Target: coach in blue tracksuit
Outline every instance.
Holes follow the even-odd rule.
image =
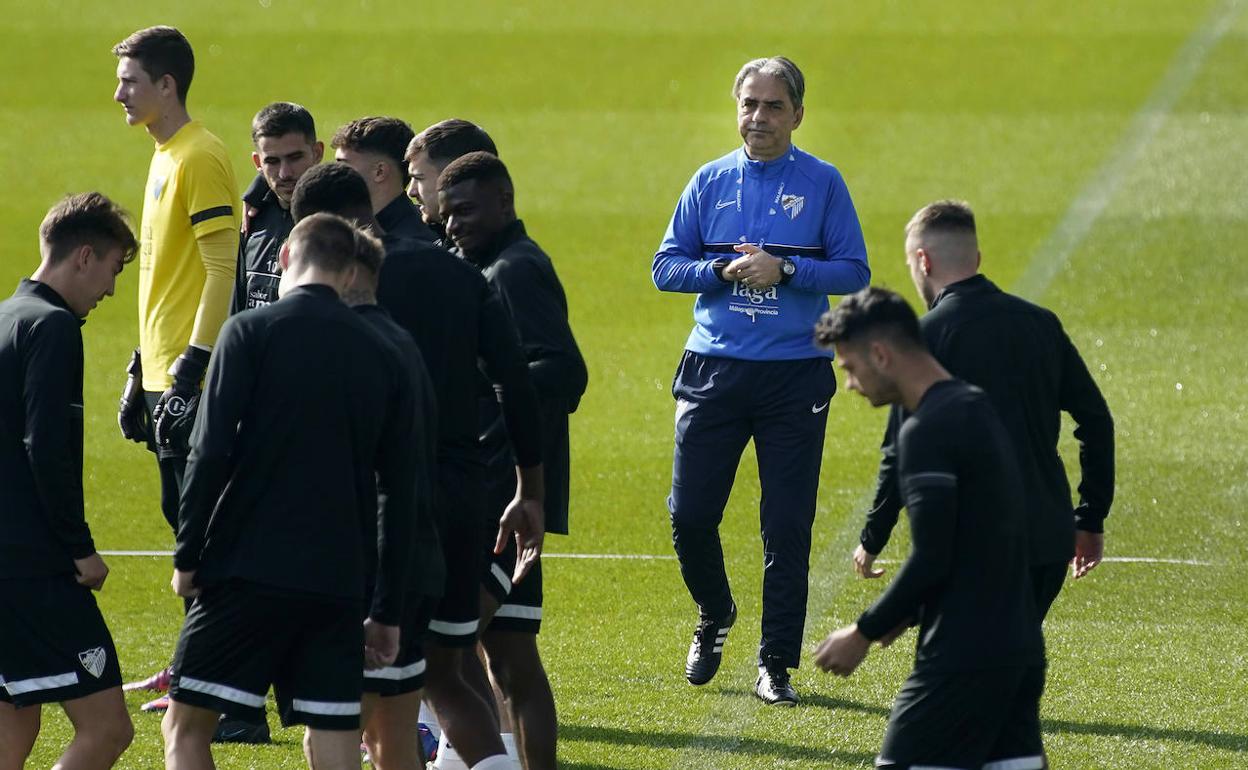
[[[844,180],[833,166],[791,145],[790,137],[803,118],[804,79],[797,66],[783,56],[749,61],[738,74],[733,89],[744,146],[700,168],[683,192],[651,270],[659,290],[697,294],[694,326],[675,376],[676,440],[672,487],[668,504],[682,576],[701,614],[686,661],[686,677],[693,685],[708,683],[719,667],[724,640],[737,615],[725,570],[718,529],[743,449],[754,438],[762,489],[761,527],[764,550],[763,615],[756,694],[768,703],[792,706],[798,701],[787,672],[798,665],[806,611],[809,553],[828,403],[836,389],[830,358],[813,345],[812,326],[829,306],[827,294],[848,294],[868,285],[870,273],[861,229]]]

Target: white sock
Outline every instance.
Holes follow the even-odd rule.
[[[517,745],[515,739],[514,733],[500,733],[500,734],[507,756],[515,760],[519,760]]]
[[[433,711],[422,701],[419,714],[419,721],[427,726],[435,738],[440,740],[442,732],[441,728]]]
[[[434,761],[434,767],[438,770],[469,770],[468,766],[462,759],[448,741],[447,735],[444,732],[440,737],[436,761]]]
[[[515,760],[505,755],[494,755],[482,760],[476,764],[472,766],[471,770],[515,770],[519,767],[519,763]]]

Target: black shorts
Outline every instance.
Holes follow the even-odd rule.
[[[410,594],[405,601],[400,633],[400,650],[393,664],[379,669],[364,671],[363,692],[379,694],[383,697],[392,697],[411,693],[423,688],[427,666],[424,654],[424,645],[431,617],[439,599]]]
[[[364,635],[362,602],[294,592],[236,580],[206,588],[190,608],[179,639],[173,663],[170,697],[175,701],[254,721],[263,720],[265,695],[272,684],[283,725],[304,724],[314,729],[353,730],[360,728]]]
[[[71,574],[47,577],[7,579],[0,580],[0,701],[19,707],[73,700],[121,685],[121,674],[113,640],[90,590],[78,584]]]
[[[444,647],[467,647],[475,644],[479,630],[480,610],[479,577],[482,561],[480,544],[484,527],[485,501],[480,468],[466,463],[440,462],[438,466],[439,506],[438,518],[440,539],[445,560],[446,576],[443,594],[429,622],[429,641]]]
[[[510,578],[514,571],[517,552],[514,537],[509,539],[501,554],[492,554],[493,540],[489,544],[490,551],[487,560],[489,571],[484,578],[483,584],[500,603],[499,607],[489,625],[489,629],[535,634],[540,632],[543,609],[543,587],[542,564],[540,558],[520,582],[513,584]],[[500,594],[497,590],[504,587],[506,592]]]
[[[894,703],[876,768],[899,769],[919,766],[938,767],[944,770],[990,770],[1042,770],[1046,767],[1040,729],[1039,704],[1044,687],[1045,668],[1038,666],[951,673],[926,673],[915,671],[905,682]]]

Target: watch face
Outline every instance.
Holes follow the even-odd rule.
[[[796,265],[791,261],[785,261],[782,265],[782,269],[785,274],[790,276],[794,274],[796,269]]]

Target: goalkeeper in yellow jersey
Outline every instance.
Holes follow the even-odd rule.
[[[118,418],[125,438],[146,444],[157,456],[161,480],[161,510],[172,528],[177,529],[179,499],[191,430],[210,353],[228,313],[235,279],[239,224],[237,183],[223,143],[187,113],[186,99],[194,71],[194,55],[188,40],[176,28],[157,26],[135,32],[112,48],[118,58],[115,100],[123,106],[128,125],[142,125],[156,143],[144,191],[141,223],[138,303],[139,343],[130,362]],[[137,686],[158,691],[168,688],[168,672],[161,672]]]

